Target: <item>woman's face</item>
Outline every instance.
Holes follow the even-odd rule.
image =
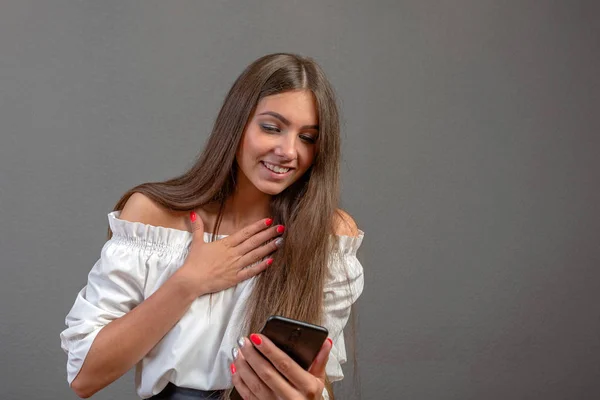
[[[264,97],[260,100],[244,131],[236,156],[236,160],[239,167],[239,179],[245,178],[259,190],[270,195],[275,195],[280,193],[300,178],[309,168],[312,164],[316,154],[316,141],[319,133],[318,128],[318,114],[314,97],[311,91],[303,90],[297,90]]]

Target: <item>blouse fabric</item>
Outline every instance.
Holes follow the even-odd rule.
[[[68,354],[67,379],[70,384],[76,377],[96,336],[104,326],[127,313],[150,296],[181,267],[187,256],[192,237],[191,232],[118,219],[121,211],[108,213],[109,224],[114,236],[103,245],[101,256],[89,273],[87,284],[78,294],[74,304],[66,318],[67,327],[60,335],[62,349]],[[170,382],[178,386],[202,390],[214,390],[232,387],[230,371],[231,351],[241,334],[245,305],[255,283],[255,278],[251,278],[225,290],[196,298],[183,316],[161,340],[136,366],[136,391],[143,400],[158,393]],[[325,369],[330,381],[342,380],[343,376],[341,365],[347,361],[343,331],[350,314],[350,308],[364,289],[363,269],[355,254],[365,235],[360,230],[358,237],[338,236],[337,249],[331,255],[324,290],[324,317],[322,325],[328,329],[334,344]],[[212,235],[205,232],[204,241],[210,243]],[[226,236],[218,235],[217,240]]]

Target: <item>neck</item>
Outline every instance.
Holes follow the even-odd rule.
[[[236,231],[246,226],[263,218],[270,217],[270,206],[271,196],[257,189],[242,173],[238,173],[236,188],[234,194],[226,200],[223,219],[227,219],[228,224]]]

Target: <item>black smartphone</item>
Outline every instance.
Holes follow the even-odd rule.
[[[271,341],[304,369],[307,370],[320,350],[328,335],[328,330],[324,327],[279,316],[271,316],[267,320],[260,333],[268,337]]]
[[[314,359],[320,350],[324,342],[328,336],[328,330],[324,327],[280,316],[270,316],[261,330],[260,333],[268,337],[271,341],[304,369],[308,370]],[[242,400],[234,387],[230,400]]]

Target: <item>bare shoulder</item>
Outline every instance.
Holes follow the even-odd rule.
[[[126,220],[132,222],[138,222],[151,225],[183,230],[188,230],[181,213],[176,213],[163,207],[142,193],[136,192],[130,196],[119,216],[120,219]]]
[[[354,220],[348,213],[341,209],[337,209],[334,215],[334,230],[336,235],[349,236],[359,236],[359,231],[358,226]]]

